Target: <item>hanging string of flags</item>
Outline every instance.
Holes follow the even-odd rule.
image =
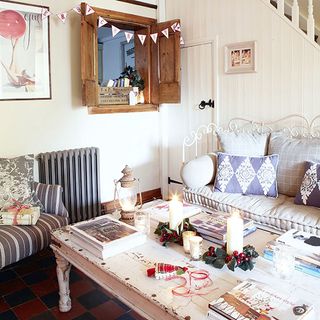
[[[44,7],[42,10],[42,19],[46,19],[50,16],[56,15],[64,24],[70,12],[75,12],[80,15],[82,15],[81,5],[80,4],[64,12],[58,13],[59,14],[54,14]],[[122,30],[111,24],[106,20],[100,16],[98,18],[98,28],[100,28],[107,24],[111,25],[112,33],[113,38],[120,32],[122,32]],[[176,22],[170,26],[173,32],[181,32],[181,28],[180,23]],[[86,3],[85,14],[86,16],[95,13],[94,9]],[[123,31],[127,40],[128,44],[134,36],[134,32]],[[147,36],[144,34],[137,34],[138,37],[142,45],[144,45]],[[150,36],[153,42],[156,44],[158,39],[158,33],[151,33]],[[165,28],[160,32],[167,38],[169,38],[169,28]],[[184,41],[180,34],[180,44],[183,45]]]

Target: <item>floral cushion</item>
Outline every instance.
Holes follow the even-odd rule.
[[[278,155],[274,155],[257,157],[239,156],[223,153],[218,153],[218,164],[215,185],[215,191],[219,192],[234,193],[262,195],[273,197],[278,197],[276,173],[278,162]]]
[[[14,200],[18,201],[24,204],[29,204],[34,206],[38,206],[42,207],[40,202],[37,198],[33,190],[32,185],[33,179],[34,157],[33,155],[27,155],[14,158],[0,158],[0,209],[1,209],[12,204]]]
[[[316,163],[307,161],[305,167],[305,171],[303,179],[299,190],[295,198],[295,204],[303,204],[309,206],[314,206],[320,208],[320,163]]]

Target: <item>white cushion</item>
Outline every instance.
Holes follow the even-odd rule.
[[[222,152],[240,156],[263,156],[267,154],[267,148],[269,133],[251,133],[243,132],[239,133],[235,132],[218,132],[217,135],[220,146]]]
[[[196,188],[204,186],[208,184],[214,180],[216,163],[216,154],[208,154],[192,160],[184,164],[181,169],[180,174],[184,185],[190,188]]]

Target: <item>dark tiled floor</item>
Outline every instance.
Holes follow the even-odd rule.
[[[137,314],[78,270],[74,268],[71,269],[70,280],[70,287],[72,303],[72,309],[66,313],[60,313],[58,306],[58,284],[56,279],[55,266],[55,260],[50,248],[33,256],[23,260],[0,271],[0,320],[88,320],[142,320],[143,318]]]

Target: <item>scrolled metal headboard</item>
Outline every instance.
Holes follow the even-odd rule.
[[[222,132],[246,132],[251,133],[255,132],[262,133],[270,133],[274,131],[280,131],[285,133],[291,137],[320,138],[320,115],[318,115],[311,120],[309,120],[304,116],[296,114],[292,114],[274,121],[263,122],[255,121],[239,117],[231,119],[225,128],[213,123],[206,125],[202,125],[185,137],[183,141],[182,160],[184,163],[186,160],[186,153],[188,148],[193,147],[194,149],[194,156],[198,158],[199,152],[199,146],[204,140],[208,143],[205,149],[206,153],[213,151],[214,144],[208,142],[216,140],[217,133]]]

